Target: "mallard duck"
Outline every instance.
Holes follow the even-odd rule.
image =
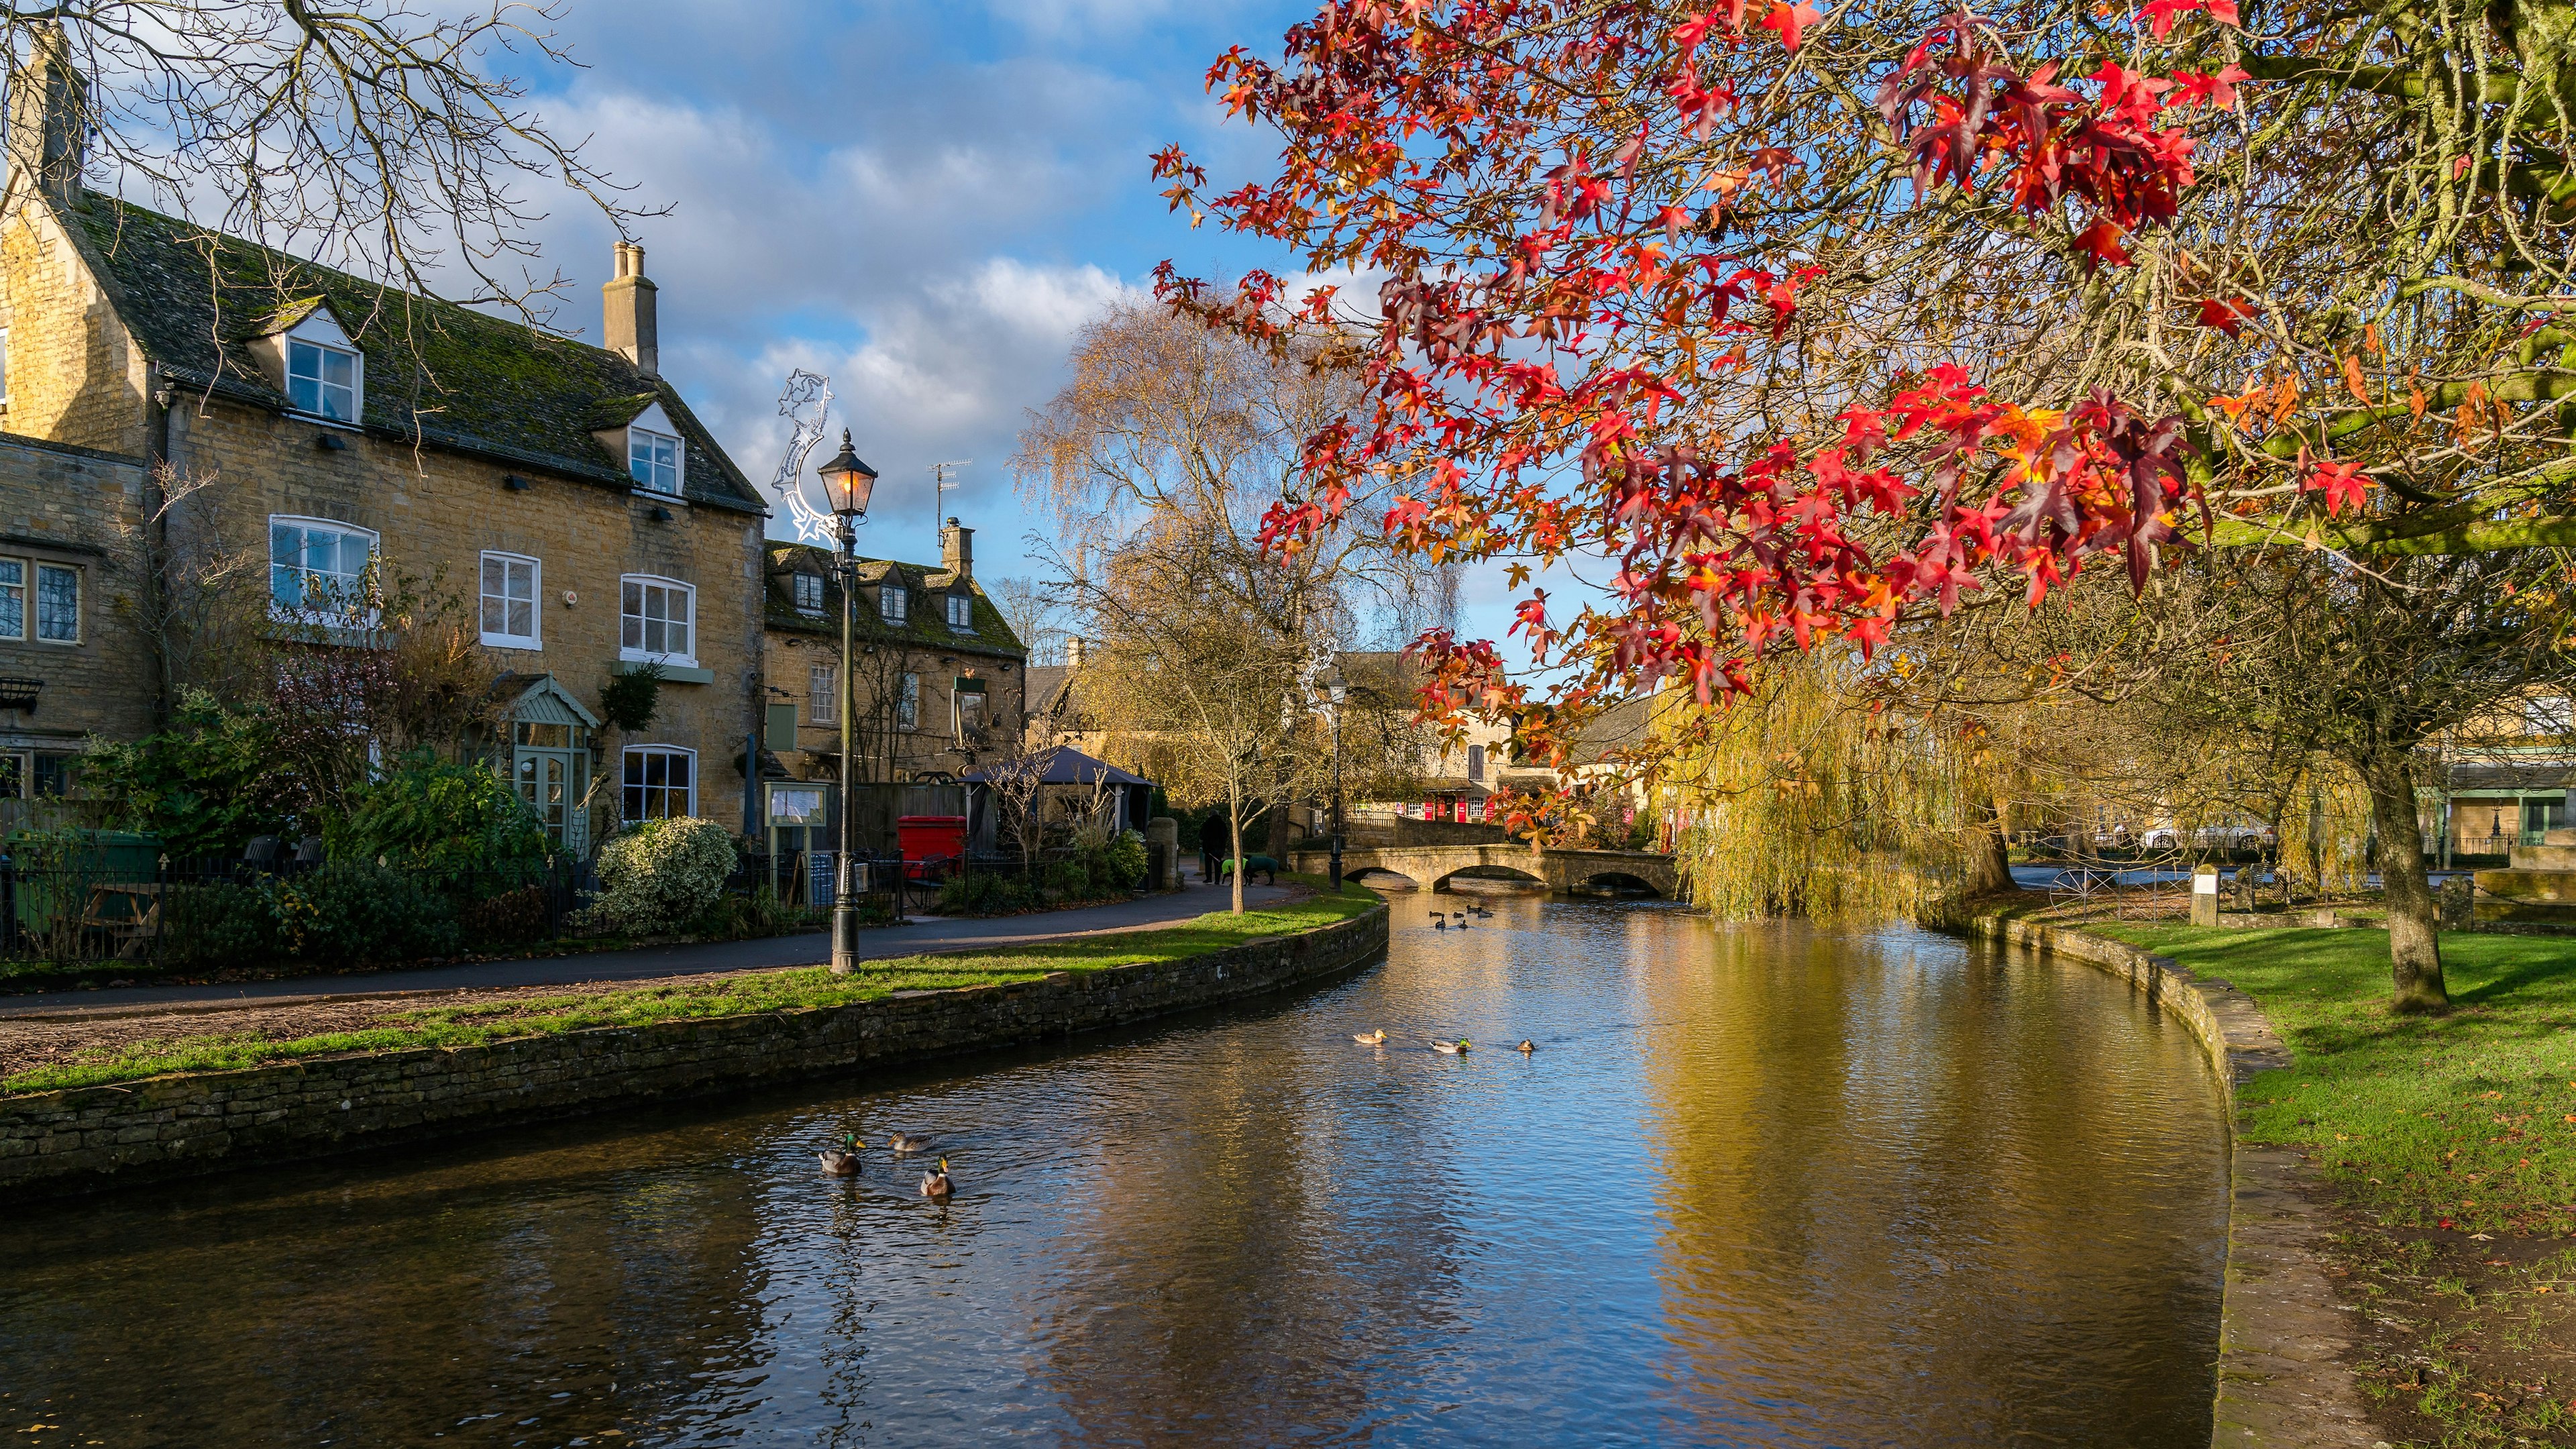
[[[859,1172],[861,1164],[859,1150],[862,1145],[855,1136],[845,1134],[843,1146],[825,1148],[818,1156],[823,1173],[833,1176],[852,1176]]]
[[[889,1148],[897,1154],[908,1154],[926,1151],[931,1147],[933,1139],[928,1134],[911,1134],[898,1131],[890,1133]]]
[[[940,1160],[938,1172],[924,1174],[918,1190],[922,1196],[935,1200],[944,1200],[952,1194],[953,1187],[945,1157]]]
[[[1462,1055],[1471,1050],[1471,1042],[1467,1039],[1462,1038],[1453,1042],[1434,1040],[1428,1043],[1432,1050],[1443,1054],[1454,1055]]]
[[[1373,1045],[1382,1044],[1387,1038],[1387,1034],[1383,1028],[1366,1033],[1355,1034],[1353,1039],[1360,1044]]]
[[[1478,902],[1471,910],[1471,914],[1479,919],[1489,919],[1495,914]]]
[[[1522,1054],[1527,1055],[1532,1054],[1535,1050],[1534,1042],[1525,1038],[1515,1049]]]
[[[1444,931],[1448,929],[1448,922],[1446,916],[1435,912],[1433,922],[1436,930]]]

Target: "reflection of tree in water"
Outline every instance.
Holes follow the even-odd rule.
[[[748,1280],[754,1201],[728,1174],[623,1169],[614,1140],[453,1167],[341,1176],[326,1168],[129,1194],[19,1218],[0,1244],[21,1270],[0,1306],[0,1380],[79,1405],[62,1422],[110,1426],[109,1443],[206,1443],[214,1425],[225,1443],[398,1443],[565,1438],[615,1425],[631,1435],[676,1430],[705,1415],[709,1380],[756,1372],[759,1284]]]
[[[1068,1187],[1050,1282],[1034,1290],[1041,1366],[1081,1442],[1275,1442],[1363,1423],[1387,1367],[1457,1329],[1459,1230],[1445,1206],[1448,1155],[1426,1143],[1425,1096],[1375,1089],[1365,1077],[1305,1070],[1294,1058],[1316,1044],[1267,1038],[1274,1025],[1253,1022],[1206,1035],[1194,1063],[1134,1074],[1094,1075],[1095,1109],[1119,1124],[1096,1179]],[[1361,1159],[1412,1163],[1410,1195],[1389,1195],[1381,1173],[1357,1170]]]
[[[1727,1438],[1754,1422],[1838,1442],[1989,1443],[2024,1435],[2082,1437],[2117,1423],[2140,1444],[2205,1436],[2211,1383],[2170,1372],[2173,1343],[2215,1343],[2218,1179],[2203,1103],[2172,1110],[2201,1068],[2171,1030],[2154,1037],[2050,966],[2005,971],[1988,962],[1921,964],[1782,927],[1723,930],[1708,968],[1659,974],[1654,1019],[1671,1024],[1648,1052],[1664,1160],[1661,1280],[1676,1365],[1664,1411],[1689,1438]]]

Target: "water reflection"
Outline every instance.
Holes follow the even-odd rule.
[[[1467,932],[1428,930],[1426,900],[1397,896],[1397,942],[1385,967],[1306,995],[1054,1051],[997,1056],[971,1077],[917,1073],[709,1108],[675,1109],[21,1212],[0,1227],[0,1411],[110,1444],[915,1444],[1012,1434],[1065,1443],[2181,1444],[2206,1439],[2223,1205],[2218,1106],[2180,1030],[2084,968],[1991,959],[1940,938],[1718,927],[1668,908],[1502,899]],[[847,1130],[881,1145],[891,1128],[939,1132],[960,1184],[946,1208],[917,1197],[918,1163],[874,1151],[860,1179],[819,1178],[812,1151]],[[1481,1049],[1455,1060],[1419,1043],[1464,1034]]]

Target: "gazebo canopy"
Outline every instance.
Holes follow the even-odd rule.
[[[957,778],[970,783],[988,783],[995,773],[1014,774],[1023,766],[1038,769],[1040,784],[1094,786],[1103,783],[1124,786],[1150,786],[1150,782],[1137,775],[1106,763],[1068,746],[1054,746],[1030,756],[1027,761],[961,772]]]

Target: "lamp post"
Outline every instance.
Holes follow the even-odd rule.
[[[847,429],[839,451],[818,469],[831,512],[837,518],[841,552],[836,568],[842,595],[838,705],[840,712],[840,800],[836,892],[833,906],[831,972],[839,976],[853,973],[857,959],[856,881],[851,858],[854,809],[853,768],[853,687],[856,563],[856,528],[863,523],[877,474],[855,456]]]
[[[1339,894],[1343,883],[1344,792],[1343,788],[1341,736],[1342,714],[1349,690],[1345,678],[1336,667],[1324,680],[1325,691],[1329,699],[1333,760],[1332,832],[1330,838],[1329,884],[1334,893]]]

